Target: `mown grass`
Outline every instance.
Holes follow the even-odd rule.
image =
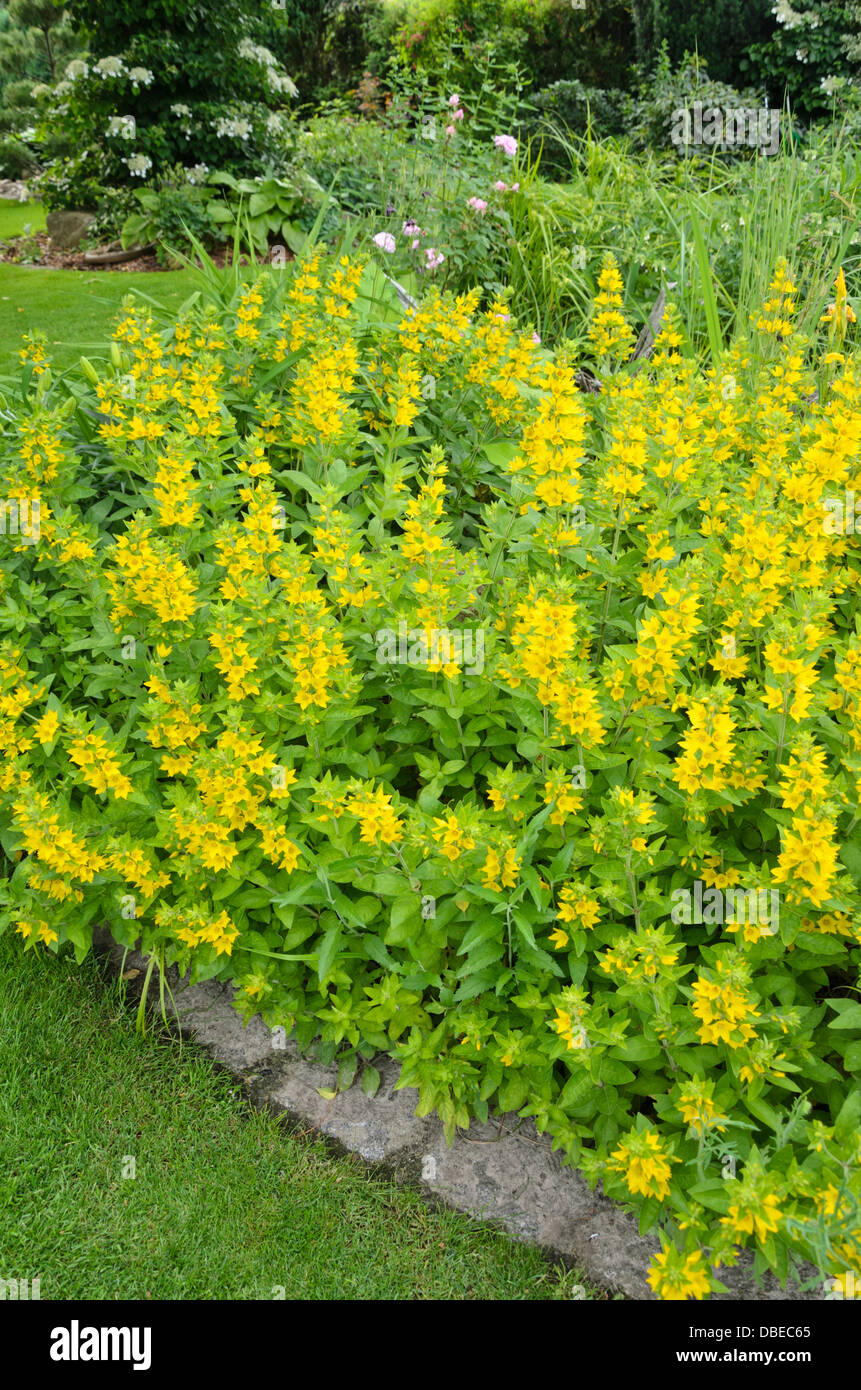
[[[63,370],[76,365],[82,355],[98,361],[107,355],[113,324],[126,295],[134,293],[137,300],[151,301],[166,311],[175,312],[196,288],[192,274],[185,270],[156,273],[87,272],[43,269],[0,264],[0,375],[16,369],[22,335],[26,332],[43,332],[47,338],[47,353],[53,370]]]
[[[269,1299],[283,1292],[286,1299],[497,1299],[534,1300],[569,1298],[578,1276],[549,1266],[541,1255],[466,1217],[428,1208],[418,1193],[368,1172],[357,1158],[333,1158],[321,1140],[291,1135],[277,1119],[244,1105],[233,1082],[190,1047],[137,1035],[130,1016],[93,962],[24,954],[17,940],[0,939],[0,1039],[4,1069],[0,1095],[0,1278],[41,1278],[42,1299]],[[122,1177],[127,1158],[134,1157],[136,1177]]]
[[[0,241],[7,240],[23,235],[27,230],[33,233],[44,231],[46,226],[46,211],[41,203],[28,202],[23,204],[15,200],[0,199]]]

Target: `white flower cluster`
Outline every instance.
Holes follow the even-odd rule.
[[[285,73],[279,73],[273,69],[268,69],[266,76],[268,85],[272,91],[281,94],[286,93],[292,97],[298,96],[298,89],[292,79]]]
[[[238,51],[240,57],[247,58],[266,66],[277,65],[277,59],[265,46],[256,44],[250,38],[246,37],[239,42]]]
[[[199,184],[204,182],[209,171],[209,167],[203,163],[185,169],[187,181],[191,184]]]
[[[184,135],[190,136],[192,132],[191,120],[193,113],[190,107],[183,103],[176,103],[171,105],[170,112],[180,121],[180,129]]]
[[[247,139],[252,133],[252,123],[245,118],[236,118],[220,117],[212,123],[218,137],[228,136],[243,139]]]
[[[279,70],[278,60],[266,47],[257,44],[246,37],[241,40],[238,49],[239,56],[258,63],[265,68],[265,79],[270,89],[277,93],[286,93],[294,97],[298,95],[298,90],[290,77]]]
[[[152,159],[146,155],[140,154],[136,154],[129,157],[123,158],[122,162],[126,164],[130,174],[133,176],[146,177],[152,167]]]
[[[788,0],[777,0],[777,3],[773,5],[772,12],[781,26],[788,30],[792,30],[802,26],[808,26],[815,29],[819,27],[820,21],[819,15],[815,10],[810,12],[799,12],[793,9]]]
[[[849,85],[845,77],[833,75],[821,78],[820,85],[820,90],[826,95],[830,97],[843,90]]]
[[[125,138],[130,139],[134,137],[136,129],[135,120],[133,116],[115,116],[110,119],[106,133],[109,136],[121,136]]]
[[[91,72],[102,79],[119,77],[126,74],[134,87],[151,85],[154,80],[154,73],[147,68],[140,66],[128,68],[120,56],[109,56],[99,60],[91,66],[83,59],[72,60],[65,69],[65,78],[69,83],[85,77]]]
[[[109,77],[114,77],[122,75],[127,70],[123,61],[120,57],[112,56],[101,59],[93,65],[92,71],[97,74],[103,79]]]

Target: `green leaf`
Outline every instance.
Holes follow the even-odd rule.
[[[397,961],[389,952],[380,937],[375,935],[367,935],[362,938],[362,944],[369,958],[379,964],[394,972],[399,972],[402,968]]]
[[[861,1029],[861,1004],[853,1001],[830,1001],[833,1007],[842,1006],[838,1017],[830,1022],[827,1026],[831,1029]]]
[[[744,1101],[751,1114],[777,1133],[779,1129],[781,1121],[779,1114],[765,1100],[760,1097],[753,1098],[745,1094]]]
[[[850,1091],[843,1104],[836,1119],[834,1127],[834,1138],[840,1144],[856,1133],[861,1117],[861,1091],[857,1090]]]
[[[699,219],[692,205],[690,213],[696,257],[711,356],[711,366],[717,368],[723,348],[723,340],[711,266],[705,239]]]
[[[355,1051],[340,1059],[338,1070],[337,1084],[339,1092],[349,1089],[355,1078],[358,1065],[358,1057]]]
[[[620,1061],[605,1055],[599,1063],[599,1071],[600,1079],[607,1083],[618,1085],[624,1084],[634,1079],[636,1073]]]
[[[371,1098],[375,1096],[381,1083],[381,1077],[379,1071],[372,1065],[366,1064],[363,1069],[361,1080],[362,1091]]]
[[[211,894],[213,901],[218,901],[231,896],[239,892],[243,884],[244,880],[240,878],[231,876],[216,879],[214,885],[211,889]]]
[[[340,924],[332,927],[326,932],[318,954],[317,971],[319,981],[322,984],[332,965],[340,942],[341,932]]]
[[[472,975],[476,972],[484,970],[489,966],[502,960],[504,953],[504,944],[500,941],[487,941],[468,954],[466,964],[460,973],[462,978]]]
[[[272,196],[261,191],[252,193],[248,203],[248,210],[252,219],[258,218],[260,214],[268,212],[272,209],[274,200]]]
[[[385,934],[385,945],[406,945],[420,929],[421,920],[420,911],[420,897],[409,890],[395,899],[390,908],[390,922]]]
[[[486,458],[496,470],[502,471],[506,469],[509,462],[517,455],[520,446],[516,440],[500,440],[484,445],[483,450]]]
[[[530,948],[536,949],[537,945],[531,923],[525,913],[515,909],[513,913],[513,918],[518,930]]]
[[[641,1063],[659,1058],[662,1050],[659,1041],[652,1039],[648,1039],[642,1036],[633,1036],[618,1047],[612,1049],[610,1055],[634,1063]]]
[[[291,221],[285,220],[282,224],[281,233],[287,246],[297,257],[302,251],[306,237],[305,231],[300,227]]]

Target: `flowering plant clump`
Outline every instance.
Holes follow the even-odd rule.
[[[374,1091],[376,1052],[394,1052],[424,1114],[436,1110],[449,1133],[495,1108],[528,1116],[595,1182],[662,1230],[650,1283],[661,1298],[705,1298],[744,1246],[783,1278],[804,1258],[845,1283],[861,1256],[861,1003],[857,1002],[861,944],[861,638],[854,494],[861,491],[861,356],[850,349],[850,316],[832,314],[826,362],[795,330],[791,272],[779,265],[770,295],[780,304],[715,369],[702,373],[683,347],[671,307],[650,358],[632,363],[617,267],[608,259],[586,339],[598,391],[581,392],[575,363],[544,351],[504,305],[433,288],[406,311],[374,267],[313,256],[277,273],[268,268],[162,327],[129,300],[104,369],[55,382],[41,344],[24,342],[19,391],[4,398],[3,533],[0,537],[0,800],[8,878],[0,923],[32,950],[89,949],[94,923],[166,964],[235,983],[237,1008],[291,1032]]]
[[[41,187],[48,206],[101,206],[103,189],[117,189],[165,174],[179,165],[191,171],[202,165],[240,173],[284,160],[291,150],[288,105],[298,95],[296,86],[267,47],[256,41],[260,20],[247,16],[236,0],[203,1],[190,9],[168,0],[152,0],[145,12],[124,0],[106,7],[95,0],[70,0],[72,19],[84,25],[91,53],[67,64],[53,101],[43,114],[40,133],[56,152],[42,178]]]
[[[528,187],[539,196],[528,158],[518,159],[518,141],[514,136],[493,134],[512,119],[510,96],[492,86],[469,96],[397,85],[380,126],[315,118],[298,139],[297,160],[325,189],[336,178],[337,196],[342,209],[361,216],[356,243],[375,257],[374,246],[384,254],[377,261],[412,295],[423,292],[429,278],[441,288],[463,293],[478,282],[492,296],[511,281],[510,264],[523,254],[523,227],[529,215]],[[380,129],[385,131],[387,159],[378,164]]]

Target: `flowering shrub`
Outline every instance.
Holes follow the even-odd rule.
[[[401,79],[390,96],[385,114],[378,122],[340,116],[315,118],[299,138],[296,161],[325,188],[332,185],[343,213],[364,215],[362,228],[390,261],[384,269],[415,291],[429,272],[442,288],[464,292],[478,283],[494,294],[510,281],[510,262],[517,251],[518,219],[523,220],[526,199],[517,197],[521,189],[518,139],[513,133],[517,100],[504,86],[495,86],[497,74],[487,73],[468,94],[432,90]]]
[[[9,872],[0,924],[33,949],[87,951],[96,921],[152,959],[236,983],[236,1007],[340,1062],[340,1083],[376,1087],[375,1053],[394,1052],[424,1114],[436,1109],[449,1133],[496,1108],[532,1117],[574,1164],[663,1233],[650,1281],[661,1298],[705,1297],[745,1245],[783,1278],[805,1256],[838,1282],[857,1269],[861,1246],[859,922],[861,731],[858,544],[847,506],[860,486],[861,357],[846,354],[852,316],[840,281],[818,356],[793,328],[797,290],[783,264],[747,340],[706,375],[684,353],[672,308],[650,359],[633,363],[618,270],[607,260],[583,351],[600,390],[579,391],[574,361],[546,353],[498,301],[479,313],[477,292],[456,298],[433,287],[406,313],[373,270],[318,257],[235,285],[234,297],[189,310],[163,330],[129,301],[104,371],[57,384],[36,341],[24,345],[20,391],[5,397],[0,673],[2,841]]]
[[[157,0],[142,18],[139,6],[91,4],[91,0],[72,0],[71,12],[86,25],[91,52],[67,65],[42,123],[42,135],[65,146],[48,166],[41,184],[49,206],[79,206],[100,203],[103,189],[138,185],[179,165],[190,171],[191,182],[200,182],[195,172],[202,166],[240,171],[283,156],[291,141],[286,105],[298,91],[273,54],[248,31],[251,21],[234,0],[188,8],[171,0]]]

